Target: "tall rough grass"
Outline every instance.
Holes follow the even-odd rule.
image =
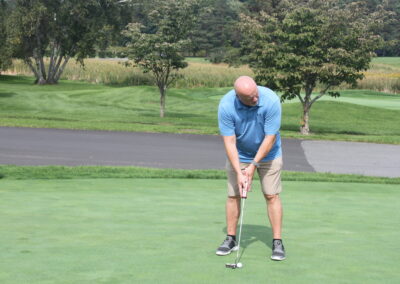
[[[130,67],[126,67],[123,60],[105,59],[97,59],[91,58],[85,60],[84,68],[74,61],[69,62],[61,78],[62,79],[87,81],[93,83],[99,83],[113,85],[147,85],[155,83],[150,74],[145,74],[138,68]],[[226,64],[213,64],[206,62],[197,62],[189,61],[189,66],[178,73],[184,76],[175,81],[171,87],[182,87],[186,88],[201,87],[222,87],[231,86],[236,78],[241,75],[253,75],[250,68],[243,66],[238,68],[230,67]],[[10,74],[33,75],[28,67],[19,60],[15,60],[13,66],[5,74]]]
[[[400,73],[399,73],[394,76],[390,74],[387,74],[371,75],[367,73],[365,79],[361,80],[358,84],[357,88],[362,89],[366,89],[384,92],[388,93],[392,93],[399,94],[400,92]]]
[[[400,93],[400,57],[379,57],[373,59],[371,64],[371,68],[365,72],[365,78],[358,83],[358,88],[385,92],[390,93]]]
[[[391,70],[387,66],[383,67],[378,67],[373,65],[373,67],[369,71],[365,72],[365,79],[358,81],[358,88],[367,89],[389,93],[400,93],[400,68],[397,68],[397,70]]]
[[[62,79],[76,80],[113,85],[150,85],[154,84],[154,80],[150,74],[143,74],[139,68],[125,67],[123,60],[109,59],[99,59],[91,58],[85,60],[85,67],[73,61],[69,62],[62,76]],[[229,67],[227,64],[213,64],[205,61],[197,60],[191,60],[188,67],[178,72],[182,77],[175,81],[171,87],[185,88],[202,87],[223,87],[232,86],[234,80],[241,75],[254,75],[251,69],[246,66],[242,66],[238,68]],[[367,89],[392,93],[400,93],[400,58],[374,58],[370,69],[365,74],[365,78],[359,81],[357,89]],[[10,74],[33,75],[28,67],[19,60],[15,60],[13,66],[6,73]],[[349,88],[349,86],[342,85],[341,88]]]

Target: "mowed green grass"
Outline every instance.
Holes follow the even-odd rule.
[[[150,168],[126,166],[27,166],[0,165],[0,179],[22,180],[27,179],[42,179],[46,180],[57,179],[84,179],[107,178],[143,178],[152,179],[156,178],[195,179],[221,179],[226,180],[226,174],[224,170],[195,170]],[[358,175],[306,172],[282,171],[282,179],[286,181],[329,182],[335,182],[381,184],[400,184],[400,178],[394,178],[378,177]],[[254,177],[258,180],[258,175]]]
[[[159,94],[157,88],[149,86],[115,87],[72,81],[61,81],[59,85],[47,86],[37,86],[32,84],[33,79],[28,77],[0,76],[0,126],[7,126],[108,130],[207,134],[218,134],[217,111],[219,100],[230,88],[169,89],[167,99],[166,118],[159,118]],[[311,110],[310,122],[312,134],[307,138],[314,139],[326,139],[400,144],[400,120],[399,97],[370,91],[349,90],[343,92],[343,98],[334,101],[328,100],[317,101]],[[301,104],[297,103],[283,103],[282,130],[283,137],[301,137],[298,133],[302,111]]]
[[[208,96],[224,93],[226,89],[172,89],[168,92],[167,103],[167,116],[163,120],[159,116],[159,93],[157,88],[149,86],[119,87],[113,87],[74,81],[62,81],[59,85],[47,86],[38,86],[32,85],[32,78],[24,77],[2,76],[0,80],[0,122],[2,126],[16,126],[62,128],[158,132],[216,133],[216,120],[215,115],[218,102],[207,100]]]
[[[395,67],[400,68],[400,57],[376,57],[372,59],[372,65],[377,64],[382,64],[389,65]]]
[[[400,283],[400,274],[398,267],[400,260],[399,250],[400,194],[398,185],[310,182],[284,182],[283,200],[285,213],[283,234],[287,253],[287,261],[273,262],[269,259],[271,248],[271,234],[265,211],[265,203],[259,191],[258,181],[247,201],[244,219],[242,269],[232,270],[224,268],[224,263],[234,261],[235,255],[221,257],[215,256],[215,250],[225,236],[224,204],[226,180],[147,179],[76,179],[72,180],[2,180],[0,188],[0,264],[0,283],[356,283]]]
[[[341,96],[336,98],[329,96],[324,96],[318,100],[320,101],[328,101],[341,102],[359,105],[385,109],[394,110],[400,110],[400,95],[387,94],[380,92],[369,90],[346,90],[341,92]],[[297,98],[292,100],[285,101],[285,103],[296,103],[300,101]]]

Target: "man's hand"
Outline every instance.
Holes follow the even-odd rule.
[[[247,176],[248,182],[248,187],[247,191],[251,191],[251,187],[255,171],[255,169],[256,169],[254,165],[251,164],[246,167],[246,168],[242,170],[242,173]]]
[[[239,189],[241,198],[242,196],[243,198],[243,192],[244,190],[248,191],[249,187],[248,188],[249,182],[249,180],[247,175],[243,173],[243,171],[237,175],[237,182]]]

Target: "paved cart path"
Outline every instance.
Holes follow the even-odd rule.
[[[0,127],[0,164],[27,165],[66,165],[70,166],[83,165],[137,166],[146,167],[192,169],[223,169],[226,159],[221,138],[217,136],[207,135],[148,133],[51,129]],[[283,139],[284,165],[284,170],[295,171],[345,173],[392,177],[400,177],[400,146],[366,143]]]

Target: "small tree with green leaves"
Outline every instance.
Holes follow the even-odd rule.
[[[303,106],[303,112],[301,121],[300,132],[306,135],[310,133],[309,120],[310,110],[315,101],[325,95],[336,97],[341,94],[331,89],[343,83],[354,85],[364,76],[362,72],[368,68],[372,57],[380,42],[380,38],[371,31],[373,25],[379,24],[377,15],[366,14],[364,8],[357,3],[350,4],[345,6],[338,6],[337,1],[325,0],[315,0],[297,4],[286,11],[284,17],[279,17],[262,12],[256,17],[242,16],[241,27],[245,40],[242,45],[242,52],[247,55],[246,60],[254,70],[257,82],[282,93],[281,100],[298,98]]]
[[[129,24],[123,33],[129,40],[127,47],[129,58],[145,72],[150,72],[153,76],[160,93],[160,117],[165,117],[165,105],[167,88],[178,76],[177,70],[188,67],[181,52],[190,46],[190,41],[187,36],[196,21],[197,15],[201,6],[201,0],[161,0],[156,2],[146,21],[146,25],[138,23],[133,23]]]

